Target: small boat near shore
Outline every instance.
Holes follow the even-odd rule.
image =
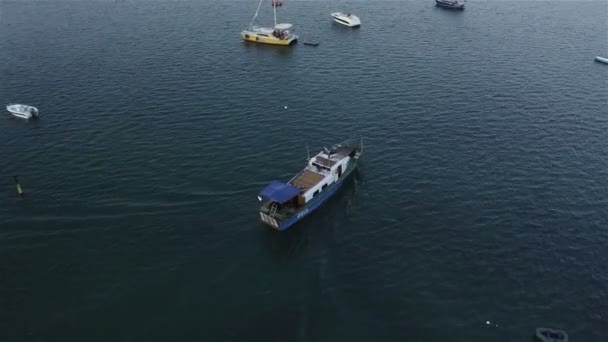
[[[308,163],[305,168],[289,181],[285,182],[274,180],[263,189],[258,196],[260,203],[259,211],[262,222],[277,230],[281,231],[290,227],[318,208],[335,194],[358,166],[362,151],[362,144],[345,143],[335,145],[330,149],[325,149],[313,157],[308,159]]]
[[[465,3],[464,0],[435,0],[436,2],[436,6],[452,9],[464,10]]]
[[[537,339],[543,342],[568,342],[568,335],[565,331],[552,329],[548,328],[536,328],[536,335]]]
[[[305,42],[302,44],[309,46],[313,46],[315,47],[319,45],[319,43],[309,42]]]
[[[335,13],[331,13],[331,16],[336,23],[350,27],[359,27],[361,24],[359,17],[350,13],[334,12]]]
[[[603,57],[599,56],[596,56],[595,59],[595,61],[606,64],[608,64],[608,58]]]
[[[6,106],[6,108],[13,116],[26,119],[29,119],[38,117],[39,113],[38,109],[36,107],[23,104],[10,104]]]

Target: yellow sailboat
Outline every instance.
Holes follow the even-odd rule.
[[[273,2],[274,18],[274,25],[272,28],[255,26],[253,25],[257,17],[262,4],[264,0],[260,0],[260,2],[254,16],[248,29],[243,30],[241,33],[242,38],[246,41],[268,44],[288,46],[297,41],[298,36],[293,33],[292,30],[293,25],[288,23],[277,23],[276,12],[277,5],[276,7]]]

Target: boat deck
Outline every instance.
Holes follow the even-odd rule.
[[[336,153],[338,156],[345,157],[350,156],[351,158],[355,154],[357,150],[355,147],[349,146],[342,146],[336,149]]]
[[[304,169],[296,178],[289,182],[292,185],[300,189],[301,190],[305,191],[309,189],[320,182],[324,177],[324,176],[315,172]]]
[[[330,167],[330,168],[337,163],[335,162],[337,161],[330,160],[326,158],[320,156],[316,156],[315,161],[316,162],[321,165],[323,166]]]

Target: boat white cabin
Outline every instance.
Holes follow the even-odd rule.
[[[325,150],[310,159],[306,168],[288,182],[291,185],[299,189],[305,203],[309,201],[328,186],[338,181],[346,170],[355,156],[358,160],[357,150],[352,148],[351,149],[329,150]]]
[[[37,108],[32,106],[21,104],[10,104],[6,106],[6,108],[13,116],[26,119],[30,119],[38,116],[39,112]]]
[[[333,20],[337,23],[350,27],[359,27],[361,24],[360,18],[355,15],[349,13],[335,12],[330,14],[332,15]]]

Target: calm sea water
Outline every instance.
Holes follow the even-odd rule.
[[[250,21],[258,1],[64,1],[1,1],[0,6],[0,102],[31,103],[41,109],[41,120],[27,123],[2,114],[0,123],[0,341],[10,341],[531,341],[536,326],[566,329],[572,341],[605,341],[608,333],[608,66],[592,62],[595,55],[608,55],[608,4],[604,1],[468,1],[466,11],[454,12],[434,7],[433,1],[318,1],[286,0],[278,21],[294,23],[302,41],[319,41],[317,49],[299,44],[288,49],[245,44],[238,34]],[[314,151],[353,135],[364,136],[365,154],[360,173],[327,205],[286,233],[272,232],[258,221],[256,193],[271,179],[287,180],[305,164],[306,144]],[[363,26],[356,30],[336,26],[328,16],[335,9],[359,14]],[[12,175],[19,175],[27,197],[19,201],[16,197]],[[271,5],[263,4],[258,23],[272,24]]]

